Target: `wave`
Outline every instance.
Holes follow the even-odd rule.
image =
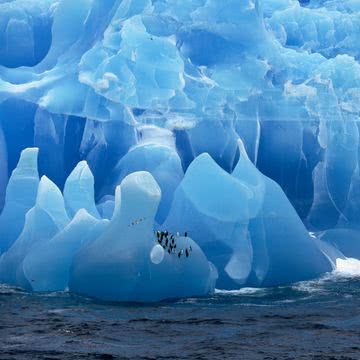
[[[340,258],[336,260],[336,268],[333,272],[332,274],[336,277],[355,278],[356,278],[360,277],[360,260],[352,258],[340,259]]]
[[[245,287],[247,288],[243,288],[236,290],[231,290],[215,289],[215,294],[218,295],[233,295],[231,296],[240,295],[251,295],[258,294],[262,292],[264,292],[268,289],[262,288],[257,288]]]

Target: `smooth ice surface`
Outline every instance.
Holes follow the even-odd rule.
[[[112,186],[113,192],[117,183],[118,185],[124,177],[127,175],[140,170],[150,172],[154,177],[161,189],[162,195],[157,214],[156,219],[160,224],[165,220],[172,201],[173,195],[183,176],[183,171],[180,158],[174,148],[162,144],[150,143],[144,142],[135,147],[130,149],[128,153],[123,157],[115,167],[112,173],[111,177],[108,181]]]
[[[39,246],[31,249],[23,260],[23,270],[25,276],[30,282],[33,291],[64,291],[68,285],[70,269],[72,264],[73,258],[80,248],[98,237],[104,230],[107,224],[106,220],[98,220],[87,213],[85,209],[81,209],[75,215],[72,221],[62,230],[58,232],[55,236]]]
[[[310,279],[332,269],[329,262],[308,233],[295,211],[279,186],[271,180],[262,175],[250,161],[241,143],[240,159],[232,175],[225,172],[207,155],[200,156],[191,165],[176,193],[171,211],[165,227],[172,229],[177,228],[188,232],[197,239],[208,257],[218,268],[221,275],[217,286],[221,288],[233,288],[235,284],[263,286],[293,282],[302,279]]]
[[[39,182],[39,178],[37,166],[38,149],[34,148],[32,149],[27,149],[22,152],[17,166],[12,173],[7,187],[5,204],[2,212],[0,216],[0,235],[1,239],[0,244],[0,254],[6,252],[13,244],[23,229],[26,213],[32,208],[35,203]]]
[[[99,218],[100,216],[96,207],[94,197],[94,179],[90,169],[85,161],[83,161],[78,163],[78,164],[69,176],[65,183],[64,190],[64,198],[65,204],[69,217],[73,218],[77,211],[81,209],[85,209],[89,214],[95,217]]]
[[[359,129],[360,101],[360,8],[356,1],[312,0],[77,0],[0,0],[0,280],[36,291],[69,290],[102,299],[129,301],[153,301],[174,297],[205,295],[212,292],[214,287],[232,290],[244,286],[272,286],[316,277],[334,268],[338,259],[360,259],[360,133]],[[184,253],[158,240],[157,231],[174,237]]]
[[[260,199],[260,210],[251,221],[248,229],[253,249],[253,273],[249,280],[251,285],[261,285],[282,284],[316,277],[327,271],[332,270],[331,264],[311,237],[279,185],[270,179],[262,175],[251,162],[246,153],[242,143],[240,143],[240,159],[232,175],[252,189],[255,195],[255,203],[257,207]]]
[[[189,259],[185,255],[180,258],[175,254],[166,253],[159,255],[155,253],[154,246],[159,247],[156,243],[153,228],[154,219],[161,195],[160,189],[152,176],[146,172],[135,172],[125,178],[117,189],[116,212],[104,234],[97,239],[80,250],[74,261],[70,277],[69,290],[93,297],[116,301],[155,301],[163,299],[208,294],[214,289],[216,277],[212,266],[207,260],[198,245],[189,238],[177,240],[178,249],[192,246],[193,251]]]
[[[28,253],[36,247],[43,245],[55,235],[59,231],[63,229],[69,221],[65,209],[63,197],[56,185],[44,176],[40,179],[35,205],[26,213],[25,222],[22,232],[7,252],[2,255],[0,259],[0,274],[2,280],[8,283],[31,289],[31,283],[32,279],[27,279],[24,273],[23,262]]]

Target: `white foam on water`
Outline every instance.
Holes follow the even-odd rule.
[[[333,272],[333,274],[337,277],[343,277],[347,278],[360,277],[360,260],[352,258],[348,258],[344,259],[338,258],[336,261],[336,268]]]
[[[215,294],[224,295],[249,295],[256,294],[260,292],[262,292],[266,289],[260,288],[253,288],[248,287],[237,290],[229,290],[215,289]]]
[[[335,281],[341,278],[353,278],[360,277],[360,260],[355,259],[351,258],[337,258],[336,261],[336,268],[331,272],[324,274],[321,278],[305,281],[301,281],[292,285],[290,285],[292,289],[300,291],[306,293],[310,294],[319,293],[326,293],[327,291],[325,285],[330,281]],[[231,290],[215,289],[215,294],[218,295],[238,296],[245,295],[253,295],[266,292],[268,290],[265,288],[256,288],[247,287],[237,290]],[[286,300],[286,302],[290,302],[294,300]]]
[[[325,281],[329,279],[329,277],[327,276],[322,277],[322,278],[314,280],[304,281],[299,282],[291,286],[292,289],[295,290],[306,293],[311,293],[309,294],[323,292],[323,288],[322,286]]]
[[[327,282],[331,281],[335,281],[342,278],[355,278],[360,277],[360,260],[352,258],[337,258],[335,264],[335,269],[331,272],[324,274],[321,278],[307,281],[302,281],[292,285],[292,288],[303,292],[312,293],[321,292],[325,291],[324,286]]]

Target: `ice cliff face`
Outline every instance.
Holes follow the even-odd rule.
[[[337,257],[360,257],[360,183],[359,160],[360,66],[360,7],[357,1],[311,0],[76,0],[0,0],[0,210],[0,280],[36,291],[69,290],[106,300],[149,301],[211,293],[215,287],[233,289],[242,286],[269,286],[312,278],[331,270]]]

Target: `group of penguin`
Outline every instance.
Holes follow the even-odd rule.
[[[179,235],[179,233],[175,236],[167,231],[155,231],[158,243],[163,247],[165,251],[167,251],[170,255],[172,254],[177,255],[179,259],[184,255],[187,259],[189,257],[192,251],[192,247],[190,245],[188,248],[182,249],[181,250],[177,248],[176,240]],[[185,232],[183,237],[187,237],[187,232]]]
[[[183,255],[187,258],[189,257],[192,251],[192,247],[190,246],[184,249],[178,249],[177,247],[176,240],[180,235],[178,232],[175,237],[175,235],[171,234],[170,235],[168,231],[155,231],[156,237],[157,237],[157,241],[169,255],[173,254],[178,256],[179,260]],[[130,225],[129,223],[128,227],[131,227],[139,224],[145,220],[145,218],[135,219]],[[184,237],[188,236],[188,232],[184,232]]]

